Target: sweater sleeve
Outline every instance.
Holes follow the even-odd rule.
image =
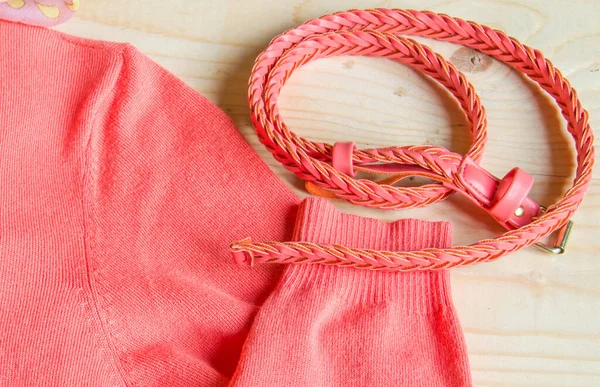
[[[85,203],[88,263],[99,316],[127,382],[133,385],[226,385],[233,374],[250,325],[256,312],[280,276],[280,266],[242,267],[233,264],[227,249],[230,243],[249,235],[264,240],[285,240],[290,238],[299,199],[274,175],[245,141],[229,118],[209,101],[132,47],[126,46],[98,104],[86,149]]]
[[[444,270],[431,271],[391,272],[315,264],[291,264],[286,266],[279,284],[263,305],[255,320],[230,387],[271,386],[317,386],[340,387],[386,386],[452,387],[467,387],[472,386],[464,337],[451,299],[449,272]],[[308,198],[300,205],[293,240],[319,243],[335,243],[354,248],[395,251],[411,251],[430,247],[443,248],[451,245],[451,224],[444,222],[430,222],[413,219],[402,219],[393,223],[341,213],[323,198]]]

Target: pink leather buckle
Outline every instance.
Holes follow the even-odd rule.
[[[534,178],[520,168],[514,168],[502,179],[498,185],[493,199],[493,203],[489,210],[490,214],[501,223],[506,223],[514,216],[519,217],[524,215],[525,211],[523,205],[534,183]]]
[[[337,171],[345,174],[349,176],[354,177],[356,173],[353,168],[353,162],[352,157],[356,146],[354,142],[336,142],[333,147],[332,152],[332,165]]]
[[[529,224],[540,214],[541,208],[535,201],[528,197],[535,178],[518,168],[514,168],[500,181],[468,157],[465,157],[458,171],[459,178],[464,188],[456,187],[448,183],[443,184],[448,187],[464,193],[470,199],[484,209],[501,224],[508,229],[515,229]]]

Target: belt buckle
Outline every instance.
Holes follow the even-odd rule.
[[[535,244],[535,246],[549,253],[560,255],[565,253],[567,243],[573,227],[573,223],[570,219],[566,224],[556,231],[557,233],[554,245],[549,245],[545,243],[539,242]],[[542,209],[545,211],[545,208]]]

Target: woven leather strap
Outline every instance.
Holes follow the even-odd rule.
[[[491,261],[537,242],[558,229],[564,228],[581,201],[589,184],[594,157],[593,138],[587,114],[569,83],[539,51],[525,46],[501,32],[475,23],[436,13],[393,9],[343,11],[312,20],[275,38],[257,59],[250,80],[249,97],[252,119],[260,140],[284,167],[308,182],[309,191],[342,198],[356,204],[385,209],[420,207],[442,200],[455,191],[461,192],[492,216],[509,231],[494,240],[483,240],[468,246],[407,252],[393,252],[352,249],[337,245],[323,245],[301,242],[277,242],[255,243],[248,239],[232,244],[231,249],[238,263],[322,263],[388,270],[440,269]],[[331,145],[309,141],[298,136],[287,128],[278,111],[277,102],[280,90],[295,69],[313,60],[340,55],[363,55],[389,58],[413,67],[432,77],[449,90],[459,102],[471,126],[472,144],[465,157],[438,146],[409,146],[359,150],[351,143]],[[398,35],[416,35],[463,45],[477,50],[511,66],[535,81],[555,99],[567,123],[567,129],[573,138],[577,152],[576,176],[571,187],[559,201],[544,210],[528,196],[534,179],[517,167],[501,179],[496,178],[478,165],[486,139],[485,112],[473,88],[457,69],[427,47]],[[393,187],[396,180],[413,175],[424,176],[439,182],[419,187]],[[379,182],[353,178],[357,170],[388,174],[392,177]]]

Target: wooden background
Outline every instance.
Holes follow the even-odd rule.
[[[528,45],[542,50],[574,85],[591,116],[592,126],[600,127],[600,2],[592,0],[454,1],[281,0],[277,1],[85,0],[77,17],[58,29],[76,35],[98,39],[130,42],[216,103],[233,118],[244,135],[277,174],[301,196],[306,195],[297,179],[282,169],[257,141],[247,114],[246,85],[253,60],[273,36],[308,19],[339,10],[354,8],[387,7],[428,9],[475,21],[504,31]],[[554,256],[529,248],[496,262],[452,271],[453,296],[466,336],[475,386],[600,386],[600,173],[596,173],[585,201],[574,218],[576,224],[566,255]],[[312,63],[293,75],[280,103],[289,126],[299,134],[320,141],[354,140],[361,146],[438,144],[463,153],[469,144],[465,119],[451,98],[431,81],[401,65],[381,59],[346,57]],[[480,54],[451,45],[425,41],[456,64],[474,84],[487,110],[490,134],[483,165],[500,177],[516,165],[537,177],[533,196],[543,204],[555,202],[568,186],[574,169],[574,151],[554,103],[516,72]],[[344,211],[391,220],[406,217],[451,221],[455,228],[455,243],[468,243],[500,233],[501,229],[458,195],[425,209],[396,212],[386,212],[355,207],[341,202],[335,202]]]

